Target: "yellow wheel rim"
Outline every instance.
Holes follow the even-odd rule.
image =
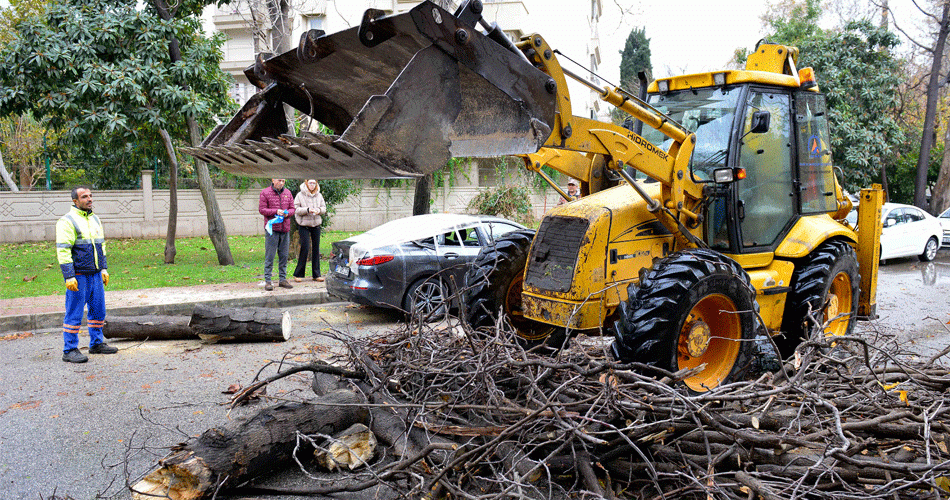
[[[825,303],[822,320],[826,323],[831,321],[825,329],[826,336],[842,336],[846,334],[851,318],[849,313],[853,310],[853,306],[852,283],[851,278],[846,272],[840,272],[834,278],[831,283]]]
[[[727,378],[732,370],[741,347],[742,332],[741,319],[735,304],[731,299],[721,294],[711,294],[698,301],[689,313],[680,330],[677,345],[677,353],[678,369],[693,368],[705,363],[706,367],[699,373],[686,378],[683,382],[694,392],[704,392],[716,387]]]

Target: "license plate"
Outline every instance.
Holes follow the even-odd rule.
[[[336,269],[336,272],[341,275],[347,277],[349,277],[351,272],[350,268],[346,266],[342,265],[338,265]]]

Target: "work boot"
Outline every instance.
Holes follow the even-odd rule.
[[[95,344],[89,348],[89,354],[114,354],[118,352],[118,348],[109,345],[104,342],[103,343]]]
[[[64,353],[62,358],[64,362],[77,363],[84,363],[88,361],[88,357],[80,352],[78,348],[74,348]]]
[[[271,291],[274,289],[271,283],[272,282],[266,282],[264,288],[265,291]]]
[[[279,283],[279,287],[284,288],[291,289],[294,287],[286,280],[281,280]]]

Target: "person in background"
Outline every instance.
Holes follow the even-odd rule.
[[[322,220],[322,215],[326,214],[326,205],[318,181],[310,178],[300,185],[300,189],[294,200],[295,213],[294,215],[298,225],[300,240],[300,251],[293,274],[295,282],[300,282],[306,276],[307,256],[311,255],[313,281],[324,282],[320,269],[320,240]]]
[[[567,200],[562,197],[559,202],[558,205],[564,204],[574,200],[579,199],[580,196],[578,182],[575,178],[569,178],[567,188],[567,193],[571,200]]]
[[[290,289],[294,287],[286,280],[286,268],[289,250],[289,232],[291,228],[290,216],[294,214],[294,198],[291,192],[284,187],[285,179],[272,179],[272,185],[263,189],[259,199],[259,213],[265,217],[265,228],[274,219],[280,218],[280,222],[276,220],[270,225],[270,231],[266,231],[265,238],[265,265],[264,270],[265,290],[270,291],[274,289],[271,282],[274,257],[276,252],[278,259],[279,287]]]
[[[78,335],[80,331],[84,309],[88,306],[87,325],[90,338],[89,354],[116,354],[118,349],[105,343],[102,331],[106,314],[104,287],[109,281],[103,228],[100,220],[92,211],[93,200],[91,188],[80,186],[71,191],[73,206],[56,224],[56,238],[57,257],[66,285],[66,309],[63,325],[64,347],[63,362],[84,363],[89,360],[78,348]]]

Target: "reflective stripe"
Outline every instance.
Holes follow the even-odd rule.
[[[72,246],[71,244],[63,243],[57,243],[57,248],[71,248]]]

